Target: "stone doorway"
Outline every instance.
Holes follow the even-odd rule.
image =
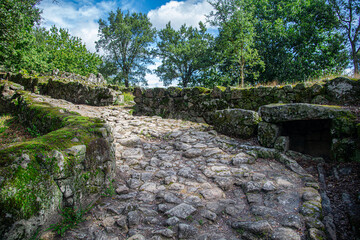
[[[331,120],[326,119],[324,120],[303,120],[283,122],[281,129],[281,136],[289,136],[289,149],[295,151],[306,154],[316,157],[330,158],[331,152],[331,143],[332,139],[330,131],[331,124]]]

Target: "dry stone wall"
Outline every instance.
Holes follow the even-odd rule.
[[[134,91],[136,105],[135,110],[138,114],[154,115],[158,115],[166,117],[188,119],[203,122],[212,123],[212,113],[217,110],[230,109],[236,108],[257,111],[260,106],[276,103],[302,103],[325,104],[347,104],[360,105],[360,81],[340,77],[321,84],[306,85],[305,83],[300,83],[294,86],[291,85],[271,87],[262,87],[242,89],[229,87],[217,87],[210,89],[198,87],[181,89],[176,87],[147,89],[137,88]]]
[[[211,90],[199,87],[181,89],[176,87],[147,89],[138,88],[134,89],[135,101],[135,114],[158,115],[165,117],[187,119],[199,122],[204,122],[214,125],[215,129],[225,134],[245,138],[249,138],[258,135],[259,141],[263,146],[285,150],[289,149],[289,135],[302,135],[301,131],[297,133],[291,130],[281,132],[280,129],[293,128],[305,128],[312,124],[329,125],[328,127],[320,126],[324,131],[320,134],[324,141],[317,141],[323,145],[318,147],[322,151],[305,146],[312,142],[303,139],[317,136],[310,136],[292,137],[291,146],[296,141],[305,142],[304,149],[295,149],[305,153],[308,147],[314,156],[322,156],[340,161],[359,160],[360,149],[357,142],[359,136],[355,127],[356,119],[350,112],[343,110],[338,107],[324,107],[317,104],[353,105],[360,106],[360,81],[339,77],[320,84],[307,85],[302,82],[294,86],[289,85],[281,87],[262,87],[245,89],[217,87]],[[263,109],[259,117],[257,111]],[[314,120],[315,122],[295,122]],[[280,105],[270,105],[278,102]],[[288,122],[286,123],[276,124],[280,122]],[[330,143],[324,144],[325,140]]]
[[[113,177],[115,166],[115,155],[111,127],[102,120],[94,118],[83,117],[78,114],[59,108],[52,107],[36,100],[37,96],[26,91],[18,84],[2,80],[0,84],[0,100],[1,110],[16,115],[23,125],[37,131],[41,136],[25,142],[18,142],[0,149],[0,239],[30,239],[40,229],[45,230],[52,224],[57,222],[59,207],[84,208],[95,201],[109,184]]]
[[[0,74],[0,78],[6,79],[13,82],[20,84],[25,87],[26,90],[44,95],[48,95],[54,98],[63,99],[78,104],[87,104],[95,106],[104,106],[122,103],[124,99],[121,92],[105,85],[95,85],[98,83],[93,83],[70,78],[62,78],[54,76],[32,77],[21,74],[4,73]]]

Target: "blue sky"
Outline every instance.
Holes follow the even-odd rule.
[[[205,22],[206,18],[205,15],[209,13],[212,9],[207,0],[195,0],[175,1],[155,0],[151,1],[145,0],[58,0],[58,3],[55,3],[51,0],[43,0],[38,7],[43,10],[42,19],[42,26],[49,28],[53,25],[68,29],[73,36],[80,37],[86,45],[89,50],[95,52],[95,43],[98,39],[98,19],[106,19],[110,11],[114,11],[118,8],[131,11],[142,12],[147,14],[154,27],[158,29],[165,27],[166,23],[171,21],[173,27],[178,28],[185,23],[192,26],[197,26],[199,21]],[[162,86],[157,77],[153,74],[148,74],[146,77],[149,83],[149,87]],[[155,69],[159,64],[158,60],[156,65],[149,66],[150,69]]]

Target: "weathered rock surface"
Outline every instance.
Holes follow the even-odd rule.
[[[96,84],[102,84],[106,82],[101,75],[97,75],[91,74],[88,79],[85,78],[79,75],[68,73],[63,73],[58,77],[42,77],[41,79],[36,77],[27,77],[21,74],[15,74],[9,73],[4,77],[11,81],[23,85],[26,90],[33,92],[40,93],[44,95],[48,95],[54,98],[63,99],[78,104],[87,104],[97,106],[105,106],[123,102],[124,98],[121,92],[104,85],[93,85]]]
[[[94,108],[89,106],[68,104],[54,99],[42,98],[47,102],[65,107],[69,110],[85,115],[104,119],[112,126],[116,150],[116,168],[117,174],[114,182],[115,196],[103,198],[100,204],[95,206],[87,216],[87,220],[76,229],[68,231],[62,239],[73,239],[92,236],[100,236],[104,239],[126,239],[130,237],[137,239],[162,239],[166,238],[185,239],[259,239],[263,236],[275,239],[298,239],[299,236],[304,238],[310,234],[307,222],[309,218],[316,219],[321,210],[315,188],[308,188],[312,185],[316,186],[313,179],[305,178],[304,171],[301,167],[294,164],[290,158],[281,157],[279,152],[257,146],[246,145],[246,141],[239,143],[234,139],[218,134],[206,125],[179,120],[165,119],[158,117],[131,116],[126,109],[115,107]],[[312,226],[311,235],[322,234],[321,227]],[[301,204],[304,198],[306,204]],[[163,94],[160,90],[157,94]]]
[[[360,158],[356,152],[358,147],[356,143],[355,124],[356,117],[348,110],[337,106],[329,106],[301,103],[295,103],[291,104],[272,104],[259,107],[259,113],[263,121],[258,124],[258,139],[260,144],[266,147],[273,147],[282,152],[293,150],[311,155],[317,157],[323,157],[338,161],[347,161],[351,160],[355,161]]]
[[[247,110],[258,111],[259,107],[270,104],[283,103],[299,103],[332,104],[337,105],[350,104],[359,105],[360,99],[360,81],[340,77],[323,83],[299,83],[295,86],[288,85],[284,86],[266,87],[256,87],[243,89],[231,87],[224,87],[216,86],[212,89],[208,89],[200,87],[185,89],[174,87],[163,89],[159,88],[149,89],[135,88],[135,111],[140,114],[159,115],[175,118],[189,119],[200,122],[205,120],[211,124],[215,110],[234,109],[243,109]]]
[[[274,104],[262,106],[258,109],[261,117],[263,121],[271,123],[276,123],[283,122],[300,120],[331,119],[336,119],[342,117],[354,118],[349,110],[346,110],[336,106],[326,106],[313,104],[299,103],[294,104]]]
[[[252,137],[256,134],[257,130],[258,123],[260,122],[260,118],[257,112],[252,111],[248,110],[238,109],[227,109],[221,110],[216,111],[210,119],[215,128],[218,132],[243,138],[248,138]]]
[[[109,181],[113,176],[115,168],[115,152],[111,127],[99,119],[83,117],[77,114],[67,112],[65,109],[50,107],[41,100],[28,92],[15,92],[15,87],[5,87],[12,83],[0,81],[0,88],[1,92],[0,101],[12,114],[16,114],[23,125],[37,129],[40,136],[25,142],[20,142],[0,148],[0,239],[31,239],[39,229],[44,230],[57,220],[59,206],[65,208],[69,207],[74,208],[86,207],[94,201],[98,199],[104,188],[109,185]],[[75,137],[78,141],[73,141]]]

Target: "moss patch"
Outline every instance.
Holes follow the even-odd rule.
[[[86,199],[89,194],[98,194],[104,186],[109,169],[100,170],[99,166],[112,159],[110,144],[107,138],[109,133],[103,120],[85,117],[69,112],[64,109],[52,107],[48,104],[36,102],[27,91],[13,91],[11,96],[5,101],[9,108],[13,110],[13,114],[18,116],[19,120],[24,126],[38,129],[42,135],[24,142],[18,142],[6,148],[0,150],[0,224],[5,227],[0,228],[0,238],[11,225],[18,220],[32,218],[45,213],[50,209],[56,209],[66,196],[59,189],[72,189],[70,197],[75,206],[81,202],[81,196]],[[87,153],[90,157],[89,164],[85,163]],[[83,168],[88,164],[88,169]],[[99,161],[93,164],[94,160]],[[101,153],[100,157],[96,153]]]

